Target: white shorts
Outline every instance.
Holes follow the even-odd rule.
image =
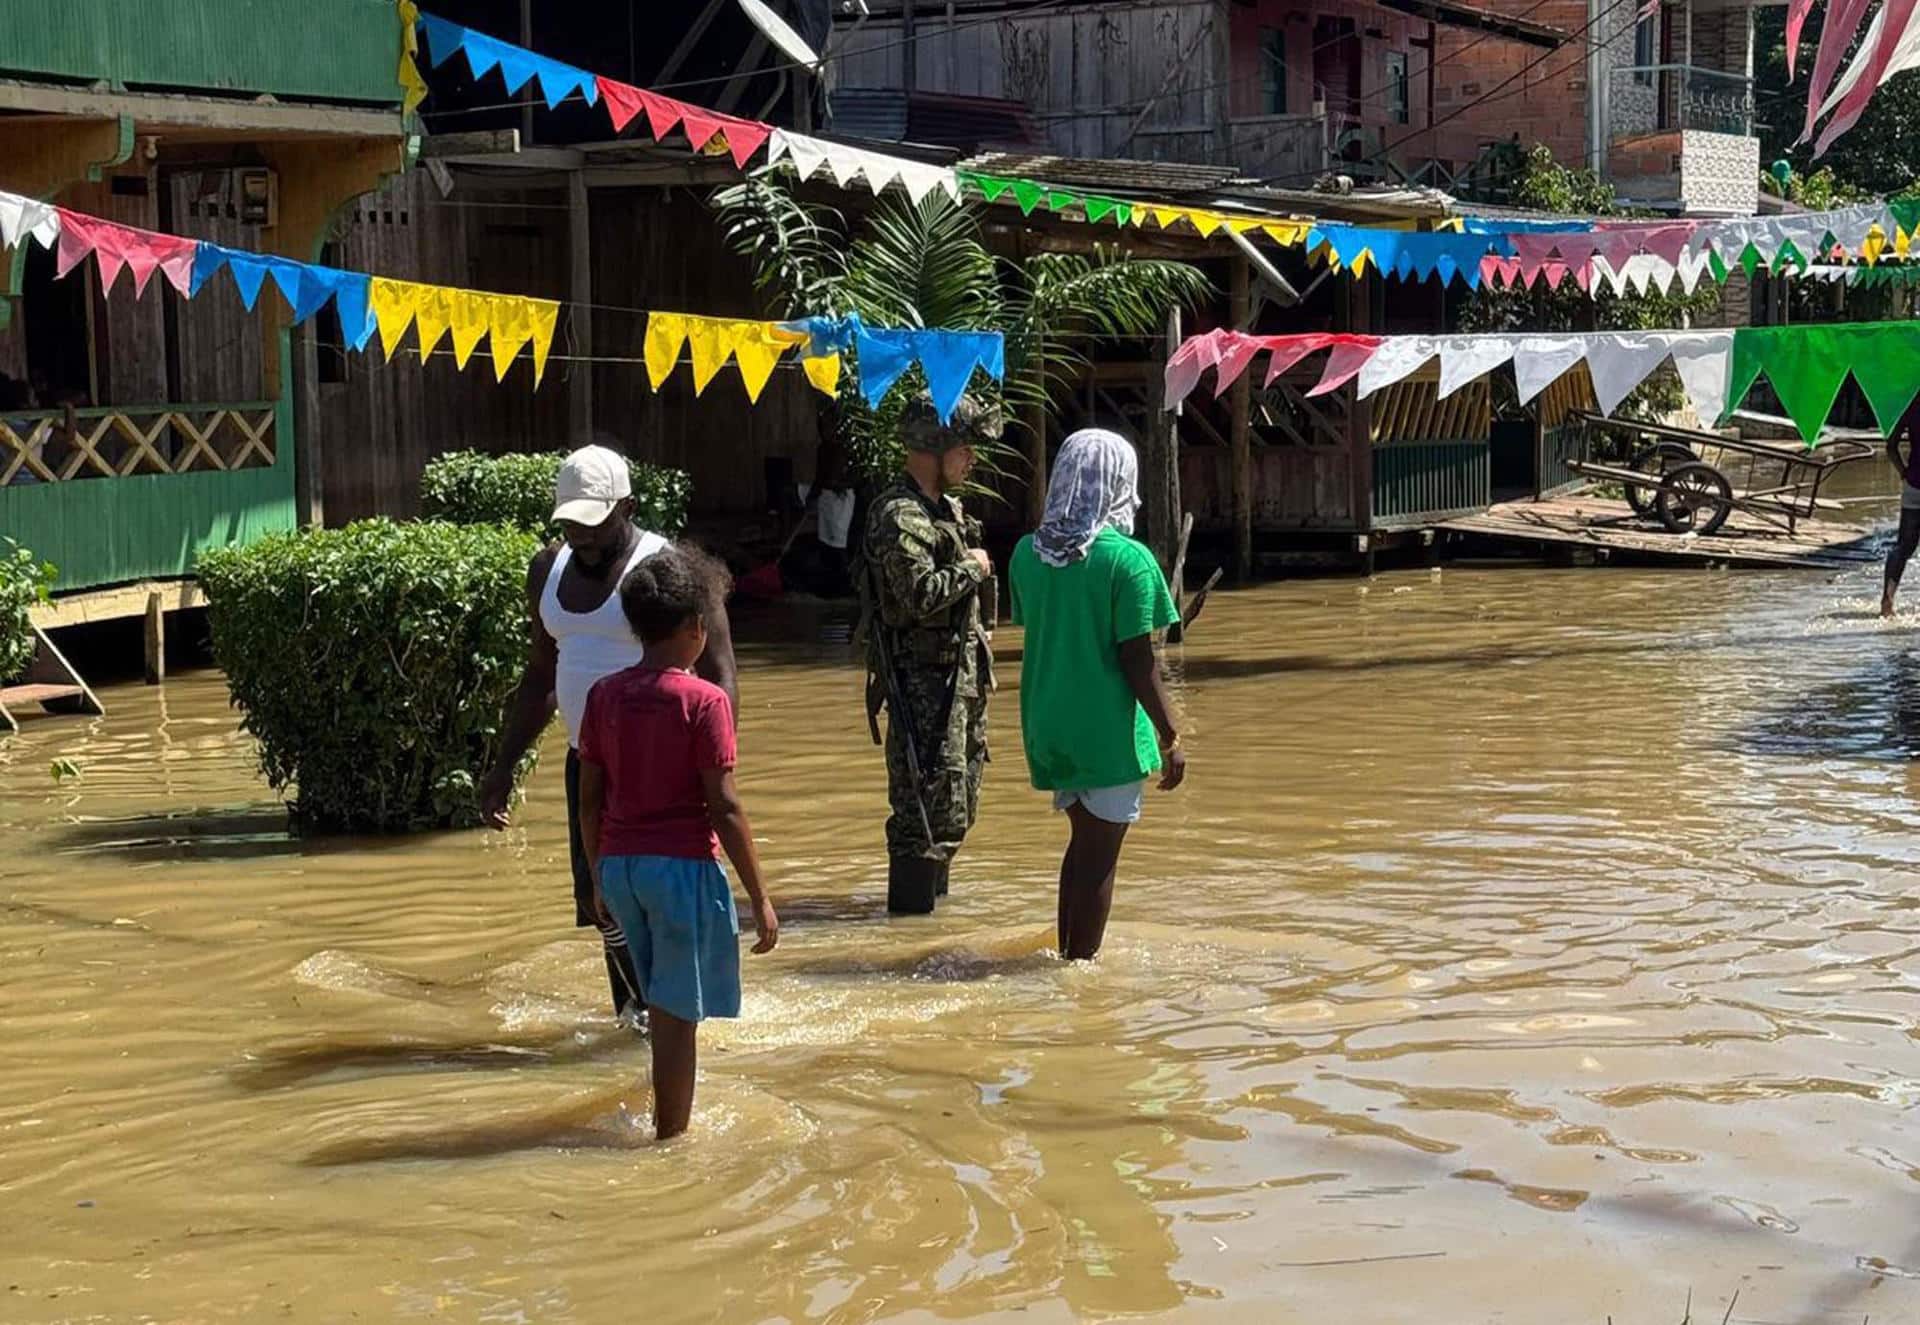
[[[1064,812],[1076,803],[1084,806],[1094,817],[1113,824],[1130,824],[1138,822],[1142,815],[1145,781],[1103,788],[1055,791],[1053,802],[1055,812]]]

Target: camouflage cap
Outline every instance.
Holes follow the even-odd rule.
[[[963,445],[976,445],[999,438],[1004,430],[1000,406],[971,394],[962,397],[949,420],[943,425],[930,398],[923,395],[908,404],[902,416],[901,427],[903,441],[909,451],[939,454]]]

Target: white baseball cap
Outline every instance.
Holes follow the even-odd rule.
[[[565,458],[556,478],[553,520],[598,527],[610,516],[618,502],[631,496],[631,479],[627,463],[621,455],[607,447],[591,445],[575,451]]]

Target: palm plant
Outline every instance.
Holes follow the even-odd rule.
[[[718,192],[712,199],[726,239],[750,264],[755,284],[778,317],[857,313],[870,324],[1002,331],[1006,341],[1007,375],[1001,390],[1008,407],[1051,410],[1058,388],[1074,379],[1087,362],[1085,344],[1091,338],[1147,335],[1159,331],[1169,311],[1198,304],[1212,289],[1200,271],[1183,263],[1135,258],[1118,246],[1097,248],[1092,254],[1038,254],[1019,261],[997,258],[983,245],[977,212],[937,192],[917,203],[891,193],[868,215],[856,235],[833,209],[799,202],[783,185],[761,175]],[[871,478],[892,471],[899,458],[891,419],[921,383],[916,369],[872,412],[850,387],[842,389],[841,422],[857,468]]]

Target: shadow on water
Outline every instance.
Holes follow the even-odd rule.
[[[952,983],[968,983],[1004,975],[1053,970],[1061,966],[1051,953],[1057,938],[1051,929],[1011,932],[998,931],[959,939],[944,939],[866,955],[852,953],[803,958],[786,964],[793,974],[815,978],[862,980],[878,976]]]
[[[1744,748],[1753,754],[1806,758],[1833,757],[1893,760],[1920,760],[1920,650],[1906,649],[1871,657],[1866,666],[1845,679],[1810,689],[1739,734]]]
[[[374,836],[334,836],[297,833],[288,811],[282,805],[269,808],[193,810],[167,814],[70,821],[51,835],[51,846],[62,855],[101,855],[119,860],[148,862],[248,860],[279,856],[314,857],[409,847],[432,841],[441,834]]]
[[[459,1041],[395,1040],[351,1040],[278,1046],[253,1053],[246,1062],[230,1070],[229,1077],[240,1088],[255,1091],[275,1090],[308,1083],[340,1073],[361,1077],[457,1071],[513,1071],[536,1065],[553,1066],[610,1060],[630,1051],[637,1041],[634,1031],[610,1026],[599,1033],[585,1034],[568,1031],[537,1037],[496,1037]]]
[[[328,1168],[394,1161],[486,1158],[534,1150],[639,1149],[655,1145],[646,1114],[628,1108],[626,1089],[598,1093],[551,1110],[489,1124],[464,1126],[459,1129],[375,1137],[354,1137],[322,1146],[297,1160],[302,1167]]]

